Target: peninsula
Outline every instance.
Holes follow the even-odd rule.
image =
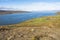
[[[0,14],[8,14],[19,13],[27,13],[29,11],[24,11],[12,10],[0,10]]]

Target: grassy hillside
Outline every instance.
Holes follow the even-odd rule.
[[[23,22],[18,24],[9,25],[7,26],[6,24],[6,27],[13,27],[11,28],[16,27],[39,27],[43,26],[54,27],[60,27],[60,15],[55,15],[57,16],[48,16],[37,18],[36,18],[26,21]]]
[[[60,15],[55,15],[57,16],[47,16],[39,18],[35,18],[21,23],[17,24],[10,25],[0,26],[0,39],[3,40],[60,40]],[[4,38],[3,36],[4,34]],[[14,28],[14,29],[13,30],[13,28]]]
[[[59,28],[60,24],[60,16],[48,16],[46,17],[37,18],[30,20],[26,21],[16,25],[17,27],[17,25],[22,27],[26,26],[24,27],[34,27],[47,26],[55,27],[58,26]]]

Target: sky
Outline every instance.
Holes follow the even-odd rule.
[[[54,10],[60,10],[60,0],[0,0],[0,9],[6,9],[4,8],[13,9],[21,10],[30,11],[41,11]]]

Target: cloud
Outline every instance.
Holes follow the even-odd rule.
[[[18,8],[22,7],[20,8],[24,10],[35,11],[40,11],[51,10],[60,10],[60,2],[58,3],[59,2],[52,3],[48,3],[43,2],[39,3],[34,3],[27,5],[23,5]]]
[[[18,5],[20,4],[15,5],[17,4],[13,5],[12,4],[10,5],[5,5],[5,7],[11,8],[15,8],[19,10],[23,10],[32,11],[40,11],[53,10],[60,10],[60,2],[51,2],[53,3],[49,2],[51,3],[43,2],[33,2],[35,3],[32,3],[28,4],[30,3],[24,4],[22,4]]]

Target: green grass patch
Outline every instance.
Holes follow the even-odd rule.
[[[56,15],[54,16],[48,16],[37,18],[36,18],[29,20],[23,22],[18,24],[8,25],[6,26],[9,27],[13,28],[16,27],[39,27],[43,26],[56,27],[60,27],[60,15]]]

